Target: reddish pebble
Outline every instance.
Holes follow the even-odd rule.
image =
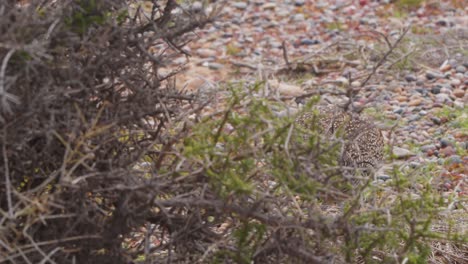
[[[446,72],[452,69],[452,68],[450,64],[446,64],[440,67],[440,71],[445,72]]]
[[[451,156],[451,155],[455,154],[455,151],[453,147],[452,146],[448,146],[440,150],[440,153],[445,157]]]
[[[407,97],[405,96],[400,96],[396,97],[397,101],[402,102],[406,102],[407,101]]]
[[[459,98],[463,98],[465,94],[465,91],[462,89],[455,89],[453,92],[453,94],[454,96]]]
[[[422,100],[420,99],[415,99],[409,102],[409,106],[417,106],[421,104],[422,102]]]

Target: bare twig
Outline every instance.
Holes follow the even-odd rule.
[[[284,59],[288,69],[292,68],[290,67],[290,63],[288,57],[286,43],[286,41],[283,41],[282,43],[283,59]]]
[[[379,61],[373,68],[372,71],[363,82],[362,81],[361,87],[365,87],[365,86],[371,78],[373,76],[374,76],[378,68],[380,68],[387,59],[387,58],[394,50],[405,36],[410,29],[411,29],[411,25],[405,29],[397,40],[393,43],[389,49]]]
[[[6,55],[2,61],[2,65],[0,71],[0,100],[1,98],[0,106],[3,110],[4,111],[8,113],[12,113],[12,110],[9,104],[9,101],[16,104],[20,104],[19,98],[16,96],[7,92],[6,93],[5,81],[5,77],[7,65],[9,60],[16,50],[15,49],[11,49]]]
[[[3,128],[3,138],[2,151],[4,166],[4,173],[6,189],[6,193],[5,194],[7,198],[8,210],[8,217],[13,220],[14,214],[12,202],[12,199],[11,194],[12,196],[11,184],[9,170],[8,157],[7,148],[6,146],[8,141],[7,140],[7,128],[5,125]]]

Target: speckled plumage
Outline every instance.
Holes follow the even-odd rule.
[[[362,116],[345,112],[339,108],[334,106],[321,106],[316,108],[319,110],[318,121],[319,127],[324,134],[330,137],[340,134],[344,140],[344,145],[340,162],[342,165],[367,170],[376,170],[383,159],[384,147],[383,137],[381,131],[369,120]],[[305,112],[298,116],[296,122],[303,127],[307,129],[312,127],[313,123],[314,114],[310,112]]]

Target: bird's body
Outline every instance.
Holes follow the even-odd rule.
[[[339,108],[334,106],[321,106],[316,108],[318,109],[317,123],[320,131],[328,137],[335,138],[339,138],[343,140],[342,151],[340,161],[342,166],[363,170],[367,175],[369,171],[375,171],[379,166],[383,158],[384,150],[384,143],[382,134],[380,129],[375,126],[370,120],[360,115],[346,112]],[[296,122],[304,128],[309,129],[313,126],[315,115],[311,112],[305,112],[298,116]]]

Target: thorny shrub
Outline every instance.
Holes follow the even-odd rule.
[[[223,97],[226,103],[211,111],[203,111],[210,97],[177,93],[168,81],[176,72],[164,75],[159,71],[180,55],[188,55],[182,46],[195,37],[191,32],[215,18],[217,8],[209,13],[178,1],[155,1],[150,11],[137,7],[133,15],[129,15],[126,1],[68,1],[34,1],[23,7],[0,3],[0,51],[2,62],[0,73],[1,160],[0,235],[0,262],[13,263],[207,263],[271,263],[349,263],[360,257],[366,261],[421,263],[429,257],[429,239],[443,236],[430,231],[430,224],[445,203],[430,189],[430,172],[417,171],[419,182],[413,181],[396,168],[391,183],[384,185],[371,185],[371,179],[353,187],[341,174],[336,161],[341,142],[326,139],[315,129],[303,131],[294,127],[294,118],[277,113],[287,108],[281,103],[273,103],[260,96],[263,84],[240,84],[220,89],[217,98]],[[417,184],[425,186],[416,190],[411,187]]]

